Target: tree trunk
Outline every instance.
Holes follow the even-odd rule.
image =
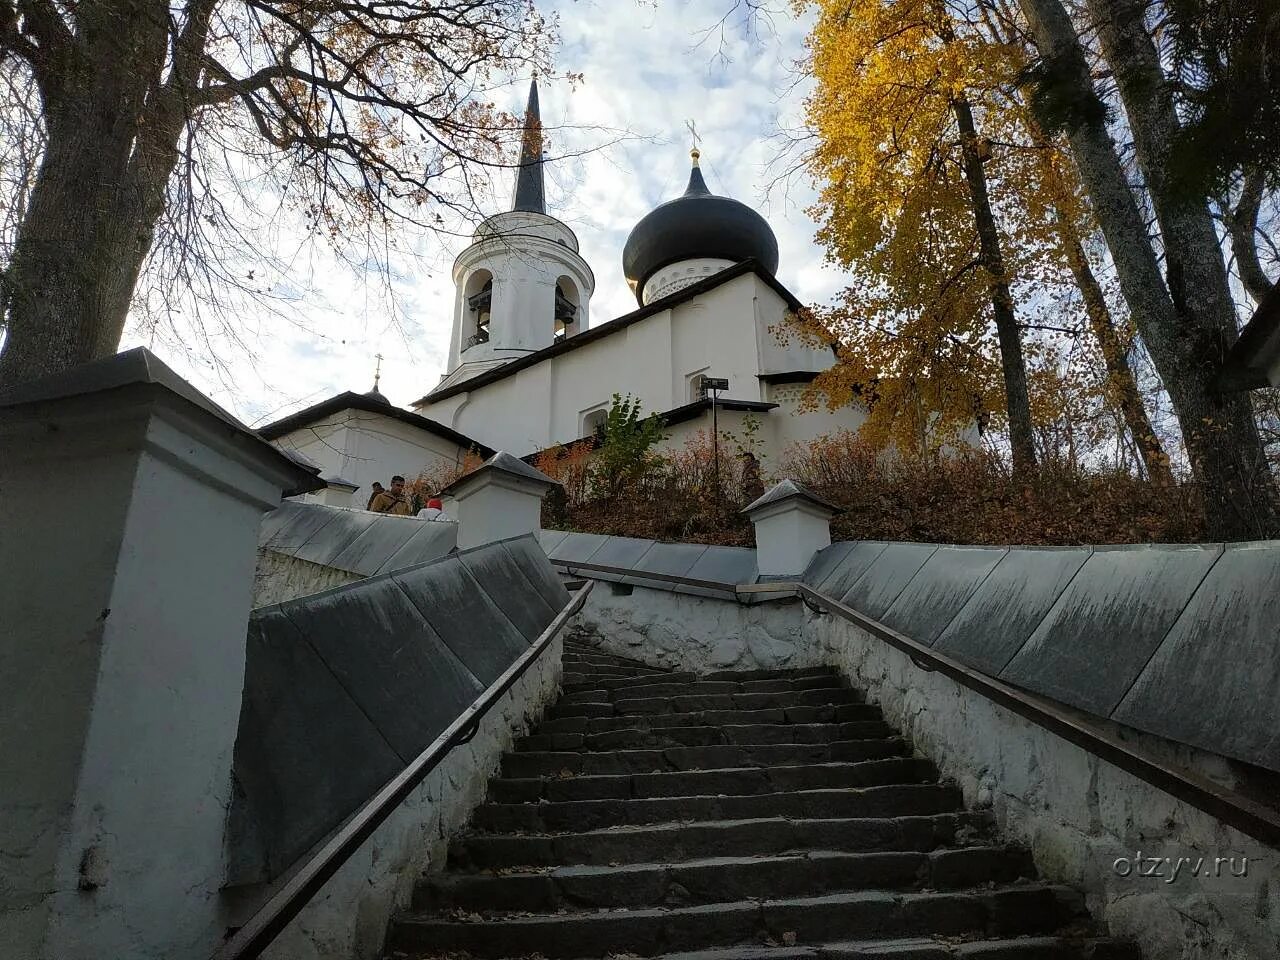
[[[1128,349],[1117,331],[1102,290],[1089,264],[1081,244],[1073,237],[1064,237],[1068,263],[1082,296],[1090,328],[1100,346],[1108,376],[1109,391],[1116,401],[1150,479],[1161,486],[1171,485],[1173,480],[1169,460],[1149,418],[1128,359]]]
[[[1180,277],[1167,288],[1146,228],[1105,125],[1105,111],[1090,108],[1099,103],[1076,31],[1060,0],[1019,0],[1042,56],[1049,62],[1056,85],[1081,108],[1066,126],[1073,155],[1116,266],[1121,289],[1173,403],[1195,476],[1202,491],[1210,536],[1233,540],[1272,536],[1276,530],[1275,490],[1247,400],[1219,395],[1214,386],[1217,367],[1230,342],[1217,317],[1198,318],[1187,299],[1187,275],[1213,274],[1213,263],[1204,268],[1179,261]],[[1191,299],[1198,304],[1203,296],[1198,290]],[[1221,271],[1221,255],[1215,253]]]
[[[78,8],[77,33],[67,54],[71,61],[54,96],[46,96],[47,144],[7,271],[8,336],[0,360],[0,385],[6,386],[58,372],[116,352],[138,278],[153,241],[155,224],[163,210],[165,187],[176,160],[181,118],[175,127],[171,110],[161,110],[169,31],[164,6],[140,0],[109,0]]]
[[[991,298],[1000,347],[1003,376],[1006,392],[1014,475],[1019,477],[1035,467],[1036,457],[1025,366],[1020,337],[1003,262],[999,235],[990,204],[986,178],[978,148],[976,129],[970,105],[964,98],[955,98],[951,103],[959,128],[963,167],[968,185],[979,240],[981,261],[991,286]]]

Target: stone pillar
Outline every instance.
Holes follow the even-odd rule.
[[[0,937],[6,955],[29,958],[205,958],[225,933],[217,893],[224,880],[223,832],[231,791],[231,765],[244,677],[246,634],[260,520],[283,496],[320,488],[321,482],[203,396],[141,348],[0,394],[0,793]]]
[[[349,507],[357,505],[352,495],[359,489],[359,485],[340,476],[335,475],[323,478],[325,489],[318,494],[319,502],[332,506]],[[361,502],[358,506],[364,506]]]
[[[506,452],[499,451],[477,469],[453,482],[442,491],[442,495],[451,498],[454,504],[448,512],[458,523],[458,548],[462,549],[538,531],[541,523],[541,506],[543,497],[558,484],[555,480]]]
[[[837,507],[795,481],[783,480],[742,510],[754,524],[758,571],[761,576],[800,576],[818,551],[831,544],[829,524],[831,517],[840,512]]]

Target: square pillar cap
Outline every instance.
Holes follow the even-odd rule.
[[[542,485],[547,490],[560,486],[559,482],[521,460],[504,451],[499,451],[474,470],[453,481],[440,491],[441,495],[455,494],[460,487],[466,486],[483,475],[489,473],[505,474],[523,481]]]
[[[319,468],[311,469],[283,452],[197,390],[147,349],[140,347],[84,364],[69,370],[0,390],[0,410],[13,410],[40,404],[50,404],[79,397],[108,393],[131,394],[154,397],[169,395],[175,397],[201,416],[219,421],[288,481],[282,496],[291,496],[322,489],[326,486],[318,476]]]
[[[767,507],[775,507],[789,500],[798,499],[805,501],[833,515],[843,512],[841,508],[794,480],[784,479],[739,512],[748,516]]]
[[[359,489],[359,484],[338,475],[333,475],[323,478],[324,485],[330,489],[338,489],[347,490],[353,492]]]

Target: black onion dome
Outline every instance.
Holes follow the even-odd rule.
[[[714,195],[709,191],[698,166],[697,151],[687,189],[681,197],[661,204],[640,220],[630,233],[623,250],[624,273],[639,300],[645,283],[657,271],[673,263],[696,258],[726,259],[735,262],[755,258],[771,273],[776,273],[780,254],[775,235],[763,217],[746,205],[731,198]]]

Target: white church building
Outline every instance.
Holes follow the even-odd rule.
[[[800,412],[800,398],[807,384],[836,361],[833,350],[779,338],[775,332],[802,303],[775,278],[780,256],[775,235],[763,217],[740,201],[711,193],[703,177],[696,148],[685,194],[653,209],[632,229],[622,253],[623,269],[638,302],[636,311],[591,326],[590,315],[595,278],[571,229],[546,211],[537,83],[530,87],[521,160],[511,209],[484,220],[453,266],[455,290],[448,368],[442,379],[407,410],[392,407],[379,392],[341,394],[263,428],[265,437],[316,462],[331,488],[322,496],[332,503],[365,503],[372,480],[437,472],[441,462],[460,463],[469,447],[483,455],[499,449],[524,458],[546,448],[591,437],[606,416],[614,394],[630,395],[665,421],[666,447],[680,447],[696,432],[712,432],[712,401],[700,390],[703,376],[727,380],[714,411],[720,432],[740,434],[746,416],[756,420],[754,437],[766,472],[791,444],[860,425],[866,416],[860,407]]]

